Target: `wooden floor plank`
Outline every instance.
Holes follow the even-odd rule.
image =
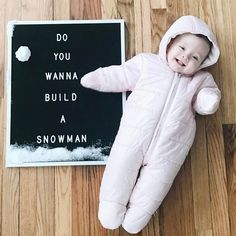
[[[236,123],[236,111],[235,113],[236,101],[235,96],[234,96],[236,88],[235,76],[236,72],[236,66],[235,68],[236,61],[235,57],[236,53],[235,42],[235,32],[234,34],[235,25],[233,25],[234,13],[230,9],[236,9],[235,2],[228,0],[216,0],[218,1],[211,0],[211,10],[212,14],[209,14],[209,18],[210,18],[220,46],[221,54],[218,65],[219,83],[221,84],[222,94],[222,111],[223,109],[222,118],[223,118],[222,122],[225,124],[229,124]],[[226,38],[225,32],[228,32]],[[226,83],[225,78],[228,78]]]
[[[228,208],[228,204],[226,174],[223,144],[223,132],[222,127],[219,120],[219,114],[208,118],[206,124],[207,143],[209,168],[210,187],[211,207],[211,212],[213,231],[214,236],[226,235],[230,235],[229,221]]]
[[[3,159],[2,180],[2,186],[3,186],[1,194],[2,194],[2,204],[1,208],[2,220],[2,224],[1,235],[4,236],[13,235],[11,236],[19,235],[19,217],[20,205],[19,190],[20,182],[19,173],[19,169],[16,168],[12,169],[8,169],[4,168],[5,162]],[[21,19],[21,2],[18,0],[16,1],[11,0],[2,2],[5,9],[5,19],[1,19],[4,23],[5,27],[9,20],[17,19]],[[3,134],[5,135],[6,121],[5,119],[6,115],[6,92],[4,89],[4,96],[2,102],[3,109],[0,110],[4,112],[3,116],[4,118],[2,125],[2,130],[4,130]],[[7,42],[6,27],[2,34],[6,36],[3,37],[5,50],[3,51],[7,52]],[[7,66],[7,55],[5,52],[4,59],[4,65]],[[3,91],[3,87],[1,87],[0,91]],[[3,141],[2,146],[6,140],[1,140]],[[1,69],[3,70],[6,68],[4,67]],[[3,83],[0,85],[3,86]]]
[[[0,44],[0,52],[1,50],[0,59],[0,97],[1,101],[3,99],[4,91],[4,80],[5,70],[4,66],[5,44],[5,39],[7,39],[3,36],[4,34],[1,37]],[[5,9],[6,1],[4,0],[0,0],[0,7],[1,5],[0,12],[0,32],[4,32],[5,33],[6,28],[5,27]]]
[[[180,181],[181,197],[181,203],[180,201],[182,211],[180,215],[182,232],[181,231],[180,235],[188,235],[195,236],[194,217],[193,195],[191,172],[191,157],[192,156],[188,155],[182,167],[182,169],[180,173],[180,177],[181,183]]]
[[[154,53],[158,54],[159,49],[159,45],[162,38],[166,30],[167,20],[167,10],[165,9],[152,9],[151,14],[151,39],[152,41],[151,46],[152,44],[151,52]]]
[[[20,209],[19,192],[19,170],[17,169],[4,169],[3,174],[3,185],[4,187],[2,193],[2,212],[1,210],[2,216],[2,236],[6,236],[13,235],[11,236],[19,235],[19,213]]]
[[[178,235],[179,236],[181,231],[183,231],[179,228],[182,227],[180,217],[182,211],[180,203],[181,201],[181,192],[179,188],[179,175],[175,180],[169,192],[165,198],[160,208],[159,207],[160,217],[160,221],[161,235],[166,236]]]
[[[37,168],[37,212],[36,210],[37,218],[36,235],[39,236],[45,235],[50,236],[54,236],[55,234],[55,187],[54,178],[55,176],[54,171],[55,173],[54,167]]]
[[[47,20],[52,19],[53,11],[53,0],[39,0],[35,1],[29,0],[21,0],[21,12],[22,20]]]
[[[223,127],[224,133],[224,139],[225,157],[227,173],[227,190],[228,196],[229,208],[228,206],[229,212],[230,226],[231,236],[236,235],[236,183],[236,133],[236,124],[232,124],[228,125],[224,125]]]
[[[206,142],[205,121],[206,117],[201,117],[199,116],[197,120],[197,124],[198,130],[197,128],[196,134],[195,141],[191,150],[191,157],[192,175],[193,195],[194,217],[194,222],[197,236],[206,234],[208,235],[212,234],[211,209],[209,189],[209,177],[208,168],[207,147]]]
[[[195,236],[194,221],[194,215],[193,200],[192,191],[191,168],[191,161],[189,155],[186,160],[176,178],[170,190],[163,202],[160,208],[160,223],[161,235],[165,236],[174,235],[178,236],[187,235]]]
[[[56,20],[69,20],[70,18],[70,0],[54,0],[53,11],[53,19]]]
[[[231,23],[230,34],[232,34],[229,45],[231,52],[230,60],[232,60],[232,62],[233,68],[230,68],[231,73],[229,74],[233,77],[230,78],[234,81],[234,83],[233,87],[230,88],[228,84],[228,87],[226,81],[223,80],[223,76],[222,78],[223,84],[224,82],[224,87],[231,89],[229,91],[228,89],[224,92],[227,93],[231,92],[229,93],[235,94],[236,87],[236,83],[234,77],[235,73],[236,75],[236,69],[235,67],[236,61],[236,19],[235,15],[236,9],[236,2],[232,0],[229,0],[228,6],[230,9],[230,19],[228,19]],[[225,100],[222,107],[227,106],[227,109],[230,109],[232,115],[236,117],[235,110],[236,109],[232,109],[231,100]],[[236,123],[235,119],[231,118],[232,119],[228,120],[225,118],[224,119],[224,123]],[[233,97],[233,102],[234,100],[233,107],[235,108],[234,104],[235,106],[236,100],[234,96]],[[223,67],[222,68],[225,72],[225,68]]]
[[[72,198],[71,194],[72,188],[71,190],[72,184],[72,167],[56,167],[55,170],[55,235],[61,236],[65,235],[70,236],[72,235]]]
[[[105,19],[114,19],[118,18],[118,17],[117,0],[101,0],[101,10],[102,18]]]
[[[136,37],[136,32],[135,30],[138,24],[137,22],[137,25],[135,24],[134,5],[136,2],[137,1],[123,0],[117,0],[118,17],[119,17],[125,20],[125,25],[126,25],[125,29],[126,51],[126,59],[129,59],[133,56],[137,54],[135,44],[136,46],[136,40],[140,40],[137,34],[137,36]],[[140,0],[136,0],[138,1]]]
[[[170,0],[166,0],[167,12],[167,28],[178,18],[183,15],[184,15],[184,4],[185,4],[183,0],[179,1]]]
[[[71,235],[90,235],[90,221],[91,221],[89,212],[90,208],[89,203],[89,194],[88,178],[87,174],[89,167],[76,167],[78,168],[73,168],[72,173],[72,202],[73,208],[72,212],[73,224],[73,234]]]
[[[98,219],[98,213],[99,197],[100,185],[102,177],[104,170],[104,166],[100,166],[98,167],[94,166],[89,168],[87,174],[88,174],[87,179],[88,177],[89,197],[89,208],[90,228],[90,235],[95,235],[102,236],[104,235],[104,231]]]
[[[142,30],[142,34],[143,48],[143,52],[150,52],[152,51],[151,28],[151,11],[150,2],[148,1],[141,1],[140,8],[141,6],[141,12]]]
[[[83,0],[71,0],[70,10],[71,18],[72,19],[100,19],[101,17],[101,0],[89,0],[91,1]]]
[[[163,9],[166,9],[166,0],[150,0],[150,7],[153,9],[161,9],[159,10]]]
[[[36,202],[37,196],[36,173],[36,169],[30,168],[22,168],[20,171],[20,189],[19,187],[20,194],[20,198],[19,227],[19,234],[22,235],[36,235],[36,224],[37,200]]]

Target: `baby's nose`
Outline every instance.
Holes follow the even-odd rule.
[[[189,57],[187,54],[183,54],[182,57],[182,61],[185,65],[188,61],[189,59]]]

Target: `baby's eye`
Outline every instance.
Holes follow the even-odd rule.
[[[182,50],[184,50],[186,49],[182,46],[180,46],[178,47]]]
[[[198,57],[194,56],[193,55],[193,59],[197,61],[198,61]]]

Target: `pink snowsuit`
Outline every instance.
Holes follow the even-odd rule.
[[[170,188],[174,179],[185,159],[193,142],[196,128],[195,112],[203,115],[212,114],[218,109],[221,94],[211,74],[205,71],[200,70],[191,77],[184,76],[171,70],[166,59],[167,46],[172,38],[184,33],[201,34],[207,36],[212,43],[211,50],[207,58],[202,64],[200,69],[215,64],[219,56],[219,50],[214,35],[206,24],[194,16],[183,16],[174,23],[165,34],[160,44],[159,55],[148,53],[143,53],[136,56],[119,66],[111,66],[98,69],[85,75],[81,80],[81,84],[85,87],[104,92],[117,92],[132,91],[126,102],[118,132],[114,142],[102,180],[100,192],[99,219],[105,228],[113,229],[122,225],[129,233],[137,233],[148,223],[153,213],[157,210]]]

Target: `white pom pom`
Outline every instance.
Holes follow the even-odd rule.
[[[30,49],[26,46],[20,46],[16,52],[15,53],[16,58],[20,61],[23,62],[28,61],[31,55],[31,53]]]

